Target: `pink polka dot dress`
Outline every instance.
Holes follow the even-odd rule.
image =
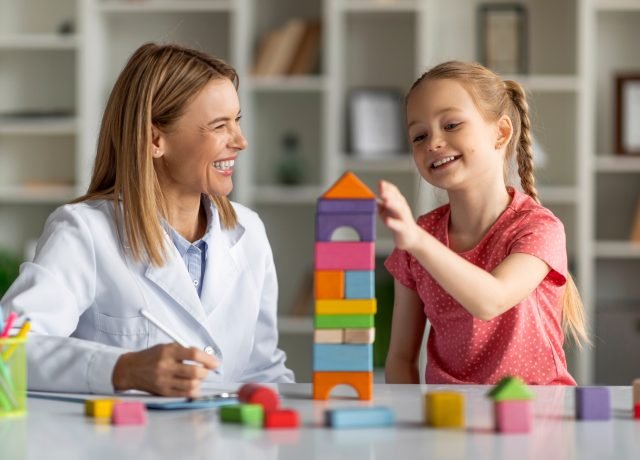
[[[395,279],[418,294],[424,305],[424,312],[431,324],[427,345],[427,364],[425,378],[427,383],[495,384],[504,376],[517,375],[529,384],[552,385],[576,385],[568,371],[563,349],[562,312],[562,298],[567,271],[567,260],[564,227],[558,218],[527,195],[509,187],[513,200],[474,249],[458,254],[472,263],[490,272],[511,253],[526,253],[536,256],[548,264],[551,269],[547,276],[528,298],[489,322],[475,318],[447,293],[409,253],[396,248],[385,262],[385,266]],[[418,218],[418,224],[448,247],[449,204]]]

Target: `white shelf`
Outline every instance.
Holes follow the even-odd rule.
[[[417,11],[420,7],[421,0],[345,0],[341,7],[344,11],[359,12],[412,12]]]
[[[77,39],[75,35],[34,34],[26,34],[0,35],[0,50],[73,50],[77,48]]]
[[[595,243],[595,254],[597,258],[620,259],[640,259],[640,243],[637,243],[629,241],[610,241],[602,240]]]
[[[640,172],[640,156],[607,154],[601,154],[596,157],[595,165],[598,172],[619,173],[627,173]]]
[[[273,204],[277,205],[288,204],[314,204],[317,200],[325,191],[324,187],[318,186],[281,186],[276,185],[272,186],[259,186],[255,187],[254,200],[255,204]]]
[[[141,0],[137,1],[111,0],[105,0],[100,3],[100,9],[105,12],[114,13],[145,12],[186,12],[231,11],[234,3],[230,0],[183,0],[178,2],[169,0]]]
[[[37,204],[61,204],[69,201],[76,197],[76,189],[72,186],[52,185],[50,186],[33,187],[13,186],[4,186],[0,187],[0,202],[8,203]]]
[[[276,76],[272,77],[251,77],[248,84],[251,90],[264,92],[321,92],[325,90],[326,84],[325,78],[320,76]]]
[[[572,75],[564,76],[560,75],[556,76],[552,75],[507,75],[503,78],[517,81],[529,91],[542,92],[576,92],[580,89],[581,81],[577,76]]]
[[[571,186],[543,186],[538,186],[538,191],[543,205],[558,204],[576,204],[578,201],[578,188]]]
[[[312,334],[314,330],[313,318],[309,317],[283,316],[278,316],[278,329],[281,334]]]
[[[344,168],[356,172],[368,172],[391,173],[405,173],[415,172],[416,168],[412,156],[408,153],[397,153],[389,158],[371,159],[363,159],[355,158],[353,154],[343,154],[344,162]]]
[[[635,11],[640,13],[640,2],[637,0],[597,0],[595,3],[595,7],[597,11],[602,12],[612,11],[631,12]]]
[[[73,117],[40,117],[32,119],[12,118],[6,119],[0,118],[0,135],[74,135],[77,131],[77,120]]]

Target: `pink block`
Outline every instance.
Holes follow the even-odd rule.
[[[495,427],[497,432],[504,433],[527,433],[531,431],[532,423],[532,404],[530,400],[522,401],[501,401],[494,404]]]
[[[315,270],[373,270],[375,267],[375,242],[315,242]]]
[[[130,402],[123,401],[125,402],[118,402],[114,404],[112,414],[112,424],[117,425],[144,425],[146,422],[146,408],[144,404],[140,402],[128,401]]]

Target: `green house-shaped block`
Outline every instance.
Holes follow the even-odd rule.
[[[534,398],[533,393],[528,388],[526,384],[518,377],[505,377],[486,395],[497,402],[500,401],[507,401],[530,400]]]

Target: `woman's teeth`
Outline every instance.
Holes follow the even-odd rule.
[[[226,160],[224,161],[217,161],[213,163],[214,168],[220,170],[227,170],[233,168],[235,161],[236,160]]]
[[[438,160],[432,164],[432,168],[437,168],[442,165],[454,160],[458,157],[455,156],[452,156]]]

